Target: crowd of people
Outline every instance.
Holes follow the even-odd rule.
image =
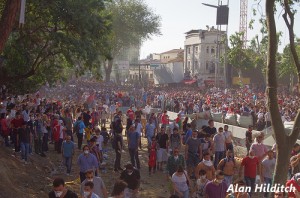
[[[150,176],[164,174],[168,177],[170,196],[183,198],[196,197],[218,198],[233,197],[250,197],[254,194],[255,185],[259,183],[272,184],[275,162],[276,147],[270,148],[263,144],[264,135],[262,131],[255,139],[252,133],[253,129],[261,130],[270,124],[270,117],[265,106],[266,102],[264,94],[258,90],[247,88],[227,90],[211,89],[205,92],[191,91],[185,88],[181,90],[173,89],[153,89],[133,88],[129,86],[118,86],[111,84],[100,85],[92,82],[73,82],[69,84],[54,89],[46,88],[37,93],[18,96],[13,96],[4,91],[1,96],[0,114],[1,134],[7,147],[13,147],[15,156],[20,158],[24,164],[28,164],[30,155],[39,155],[44,158],[49,150],[49,144],[53,144],[55,152],[63,156],[67,175],[72,175],[73,158],[77,150],[81,152],[76,161],[79,171],[78,175],[81,184],[79,196],[75,193],[67,189],[63,178],[56,178],[53,182],[53,190],[49,194],[49,198],[59,197],[64,198],[82,197],[86,198],[111,197],[139,197],[139,190],[141,178],[140,169],[148,168]],[[200,128],[192,126],[185,115],[200,112],[221,112],[225,114],[241,114],[251,116],[256,120],[244,131],[247,151],[246,155],[235,153],[234,137],[225,123],[223,127],[215,128],[214,121],[207,118],[207,125]],[[115,156],[113,171],[120,174],[119,180],[115,182],[112,192],[109,193],[99,172],[106,166],[104,160],[105,156],[103,149],[110,146],[114,150]],[[300,156],[299,152],[300,146],[296,144],[293,149],[290,166],[288,185],[296,186],[296,191],[289,192],[289,197],[297,197],[300,192]],[[281,92],[278,101],[282,116],[282,121],[293,121],[299,106],[298,95],[287,95]],[[146,148],[148,152],[148,167],[141,163],[139,157],[139,149],[145,149],[141,143],[143,138],[147,141]],[[125,148],[129,150],[130,162],[122,169],[121,160]],[[232,192],[235,186],[242,187],[251,187],[251,191],[243,192]],[[178,113],[178,116],[171,125],[167,110]],[[286,193],[277,191],[274,197],[283,197]],[[155,107],[161,110],[157,113],[150,110]],[[265,192],[261,197],[267,197],[269,192]],[[120,108],[128,106],[126,110]]]

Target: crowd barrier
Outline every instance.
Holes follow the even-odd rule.
[[[203,125],[209,126],[208,125],[208,121],[210,118],[214,120],[214,124],[216,128],[223,127],[224,127],[225,124],[228,125],[229,129],[233,134],[236,145],[243,146],[244,148],[245,144],[245,134],[249,125],[253,125],[253,120],[252,116],[249,116],[231,115],[224,119],[224,124],[222,121],[222,114],[220,113],[212,113],[208,118],[206,113],[201,112],[196,114],[185,115],[185,117],[189,117],[189,123],[192,119],[196,118],[196,125],[198,130],[200,130]],[[263,132],[265,135],[264,140],[264,144],[271,148],[275,143],[272,127],[268,127],[261,131],[252,130],[253,136],[253,140],[259,133]],[[286,131],[287,132],[292,130],[294,123],[295,122],[285,122],[284,124]],[[174,121],[176,118],[178,113],[168,111],[168,113],[170,120]],[[298,138],[297,143],[299,143],[300,145],[300,140]],[[235,118],[236,122],[234,120]]]

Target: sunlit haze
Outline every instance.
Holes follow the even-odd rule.
[[[148,40],[143,43],[141,50],[140,58],[146,58],[151,53],[159,53],[177,48],[184,48],[185,32],[194,29],[206,29],[206,25],[212,26],[216,26],[216,9],[202,5],[204,3],[216,5],[218,4],[218,0],[144,0],[155,13],[161,16],[161,31],[162,35],[158,36],[153,36],[151,40]],[[239,31],[240,13],[240,5],[239,0],[231,0],[229,3],[229,23],[228,28],[229,36],[235,32]],[[277,21],[277,31],[282,31],[283,35],[281,38],[281,46],[279,46],[279,51],[282,51],[284,45],[289,44],[288,31],[281,16],[283,12],[279,8],[275,17]],[[250,0],[248,2],[248,22],[254,18],[252,10],[256,8],[257,12],[256,19],[265,13],[264,5],[266,1],[261,1],[261,5],[257,5],[258,1]],[[260,25],[257,19],[253,30],[248,29],[248,40],[252,39],[256,34],[260,35]],[[300,37],[300,27],[295,23],[294,29],[296,36]],[[295,21],[300,21],[300,15],[298,11]],[[225,0],[223,4],[228,2]],[[225,25],[222,29],[225,30]]]

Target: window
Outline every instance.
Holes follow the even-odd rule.
[[[215,73],[215,63],[211,62],[209,69],[209,73],[212,73],[210,74]]]
[[[190,54],[190,47],[188,47],[187,50],[188,50],[188,54]]]
[[[207,60],[206,65],[206,70],[209,70],[209,62]]]
[[[190,67],[191,63],[192,62],[188,61],[188,67]]]
[[[215,50],[213,46],[211,49],[211,54],[214,54],[215,52]]]
[[[195,49],[195,53],[198,54],[198,46],[196,46]]]
[[[197,59],[194,63],[195,67],[198,67],[198,62]]]
[[[207,46],[206,51],[208,54],[209,52],[209,46]]]
[[[151,73],[149,78],[152,79],[153,77],[153,73]]]

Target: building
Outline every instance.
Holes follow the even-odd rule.
[[[221,41],[226,35],[224,31],[219,31],[213,27],[209,28],[208,26],[207,30],[201,30],[203,29],[196,30],[192,30],[186,33],[186,37],[184,43],[184,69],[185,75],[189,75],[190,77],[198,80],[198,84],[205,85],[214,85],[216,82],[218,86],[224,85],[224,66],[220,63],[220,59],[224,54],[225,49],[224,45]]]
[[[183,65],[183,57],[184,49],[173,49],[159,54],[158,53],[150,54],[145,60],[140,60],[138,64],[134,64],[130,66],[129,74],[129,78],[132,83],[136,82],[140,80],[144,84],[150,83],[153,84],[153,83],[157,85],[161,84],[180,83],[183,79],[184,68]],[[140,74],[140,79],[139,77]]]

